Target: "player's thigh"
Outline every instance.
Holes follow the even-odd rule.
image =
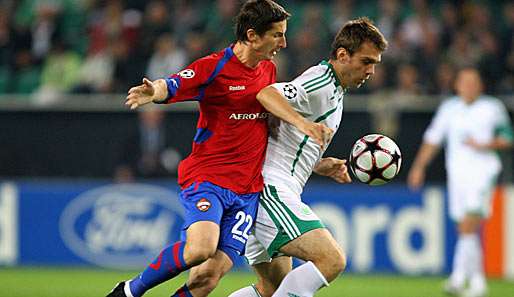
[[[186,231],[187,235],[185,253],[185,259],[187,264],[187,256],[191,255],[196,257],[205,258],[205,259],[211,257],[216,251],[219,240],[220,232],[220,226],[214,222],[208,221],[199,221],[192,224]]]
[[[484,174],[479,177],[457,176],[450,174],[448,181],[449,203],[449,211],[452,219],[460,223],[465,220],[470,223],[464,223],[471,228],[474,223],[473,217],[477,217],[486,218],[490,216],[491,210],[491,201],[494,187],[497,176],[494,174]]]
[[[315,229],[303,234],[299,237],[289,242],[280,248],[280,252],[290,256],[296,257],[308,261],[318,262],[321,258],[323,260],[333,258],[337,259],[337,261],[345,261],[345,256],[342,249],[327,229],[324,228],[320,229]]]
[[[231,270],[233,263],[227,254],[220,250],[217,250],[213,256],[201,264],[190,269],[188,281],[188,287],[195,296],[203,295],[200,291],[204,292],[209,292],[216,287],[219,281],[225,274]],[[197,294],[194,293],[198,290]]]
[[[279,286],[282,281],[287,274],[292,270],[292,258],[287,256],[282,256],[274,258],[271,262],[261,263],[252,266],[257,276],[258,280],[256,286],[260,293],[264,296],[271,296]]]

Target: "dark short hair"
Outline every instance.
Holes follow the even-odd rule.
[[[270,0],[250,0],[245,3],[240,10],[238,15],[235,18],[235,32],[237,41],[247,41],[247,31],[250,29],[254,29],[258,35],[262,36],[266,31],[270,30],[273,24],[279,22],[286,20],[291,16],[284,8],[275,2]]]
[[[372,42],[380,51],[384,51],[387,47],[388,43],[383,35],[379,30],[372,22],[371,20],[366,17],[361,17],[356,19],[348,21],[340,30],[335,37],[331,49],[331,59],[337,59],[337,50],[340,48],[345,48],[351,56],[359,49],[364,42]]]

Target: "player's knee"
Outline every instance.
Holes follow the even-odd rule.
[[[330,281],[336,278],[343,272],[346,267],[346,257],[343,251],[339,249],[335,249],[338,251],[334,252],[328,261],[329,261],[331,269],[330,268],[331,275],[329,276],[330,280],[328,281]]]
[[[261,279],[256,285],[256,287],[261,295],[263,297],[271,297],[278,288],[280,285],[281,281],[277,280],[263,280]]]
[[[185,253],[187,258],[191,261],[188,262],[195,264],[199,264],[214,256],[216,252],[216,248],[211,247],[207,246],[195,245],[197,246],[191,246],[187,249]]]
[[[347,262],[346,257],[343,251],[339,248],[335,248],[329,253],[324,253],[320,255],[313,261],[314,263],[329,282],[330,282],[336,278],[345,270]]]

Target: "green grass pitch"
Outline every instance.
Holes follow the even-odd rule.
[[[0,297],[103,297],[118,281],[132,277],[135,273],[104,270],[60,268],[0,268]],[[362,275],[348,274],[342,276],[328,287],[321,290],[316,296],[323,297],[444,297],[441,291],[442,277],[410,277],[390,275]],[[246,272],[232,272],[223,279],[218,287],[210,296],[215,297],[225,297],[235,290],[255,281],[253,274]],[[514,296],[514,282],[502,280],[489,280],[490,291],[488,297],[509,297]],[[178,287],[184,283],[186,275],[182,275],[148,292],[144,297],[169,297]]]

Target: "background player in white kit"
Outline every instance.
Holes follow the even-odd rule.
[[[452,294],[460,294],[467,297],[485,296],[487,287],[483,271],[482,254],[479,231],[482,220],[490,215],[490,201],[497,177],[501,169],[501,163],[496,150],[510,148],[512,141],[512,129],[506,109],[500,100],[489,96],[482,95],[482,83],[478,71],[472,67],[459,71],[455,85],[457,96],[449,99],[440,106],[424,135],[423,142],[414,162],[408,176],[408,185],[414,189],[420,188],[424,181],[426,168],[438,151],[439,146],[445,141],[447,178],[449,198],[449,210],[451,218],[458,224],[459,235],[454,254],[452,273],[445,285],[445,291]],[[465,283],[469,281],[469,287],[465,289]]]
[[[318,174],[330,177],[341,183],[351,182],[344,160],[333,158],[323,158],[324,149],[289,124],[282,122],[275,130],[277,136],[270,136],[263,171],[265,187],[261,197],[255,229],[247,243],[245,256],[257,273],[259,280],[255,286],[249,286],[232,293],[229,297],[270,296],[313,296],[316,291],[333,280],[344,270],[346,263],[344,252],[310,207],[302,202],[300,196],[304,186],[313,171]],[[332,46],[330,59],[310,68],[290,83],[277,83],[262,90],[257,97],[266,108],[267,101],[274,102],[279,97],[285,97],[298,112],[310,120],[324,124],[335,132],[340,125],[343,108],[343,96],[348,88],[359,87],[374,73],[374,67],[381,61],[381,54],[387,46],[387,42],[377,28],[366,18],[360,18],[345,24],[336,36]],[[292,270],[291,256],[299,258],[308,262]]]

